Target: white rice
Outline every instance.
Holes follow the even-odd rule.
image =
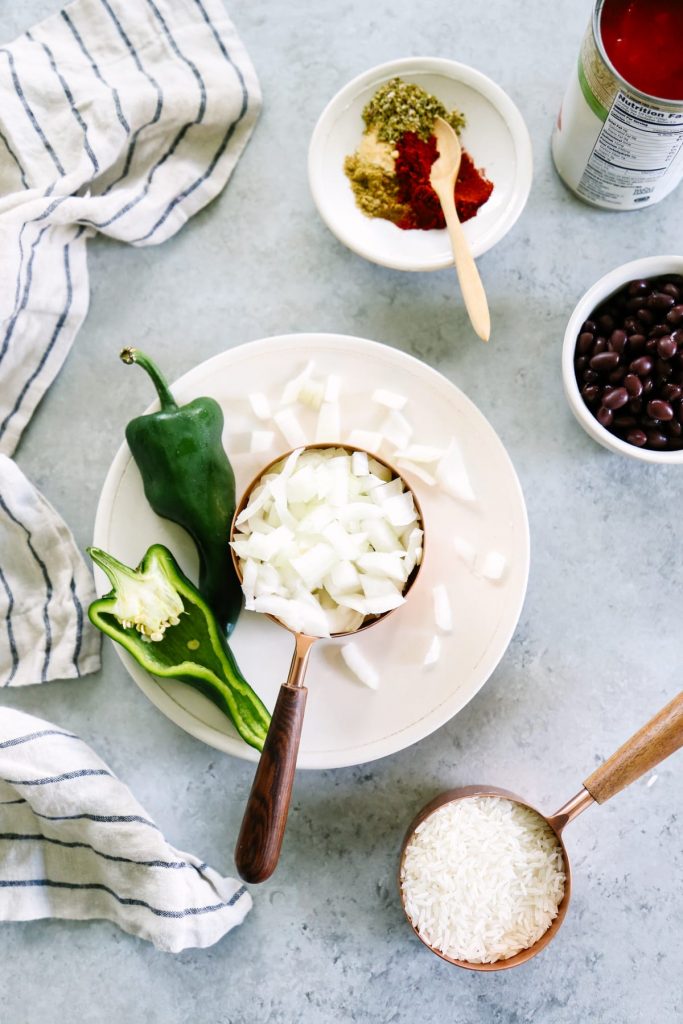
[[[423,940],[451,958],[472,963],[491,963],[511,957],[534,944],[547,931],[557,914],[565,886],[564,862],[559,841],[545,821],[533,811],[502,797],[473,797],[450,802],[432,813],[418,828],[406,849],[400,878],[407,914]]]

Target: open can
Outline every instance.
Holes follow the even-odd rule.
[[[568,187],[587,203],[610,210],[632,210],[659,202],[673,190],[683,177],[683,99],[670,100],[652,96],[633,88],[616,69],[608,57],[602,37],[601,25],[603,10],[613,0],[596,0],[592,19],[582,43],[577,69],[570,81],[561,106],[552,140],[552,155],[559,175]],[[679,45],[678,40],[672,40],[673,47]]]

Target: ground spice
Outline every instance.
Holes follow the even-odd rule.
[[[396,144],[398,154],[395,166],[396,180],[398,184],[397,202],[407,208],[407,214],[394,222],[402,229],[418,229],[427,230],[445,227],[445,221],[439,200],[429,182],[431,167],[438,156],[436,140],[432,135],[425,141],[413,132],[406,132]],[[460,168],[455,187],[455,200],[459,221],[464,222],[474,216],[478,210],[489,198],[494,186],[475,166],[469,154],[463,150]]]
[[[397,223],[409,215],[409,208],[398,201],[399,184],[396,176],[383,170],[381,166],[362,157],[357,153],[345,158],[344,170],[350,181],[357,205],[363,213],[370,217],[377,217]]]

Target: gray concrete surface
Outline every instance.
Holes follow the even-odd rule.
[[[551,167],[548,137],[589,13],[589,3],[497,0],[428,3],[234,0],[229,8],[259,73],[264,95],[263,117],[224,195],[160,248],[135,250],[97,239],[89,243],[92,307],[63,372],[43,402],[16,455],[19,464],[64,515],[83,547],[89,542],[99,490],[126,423],[150,398],[144,378],[117,371],[116,352],[123,341],[148,345],[173,377],[223,349],[278,332],[328,330],[370,337],[421,357],[463,388],[497,428],[520,474],[531,518],[532,562],[527,600],[514,640],[496,673],[469,706],[436,734],[401,754],[357,769],[305,773],[299,778],[282,862],[276,878],[254,891],[255,907],[243,926],[209,950],[168,956],[104,923],[41,922],[0,927],[1,1024],[138,1024],[301,1024],[451,1021],[461,1024],[674,1024],[682,1019],[680,756],[603,808],[592,808],[567,834],[576,875],[573,905],[555,944],[527,967],[493,976],[464,973],[441,962],[420,946],[403,919],[395,888],[396,855],[406,823],[426,800],[443,788],[478,780],[499,781],[551,809],[577,790],[582,778],[681,687],[681,470],[641,466],[603,451],[580,430],[564,403],[559,370],[560,341],[572,306],[590,283],[624,260],[679,248],[683,192],[637,214],[606,214],[583,205],[564,189]],[[487,348],[471,338],[450,271],[415,276],[376,268],[340,246],[319,220],[308,192],[305,155],[311,130],[323,105],[348,79],[382,60],[419,53],[455,58],[483,70],[510,92],[528,122],[534,147],[535,184],[520,223],[479,263],[491,304],[495,338]],[[40,714],[80,733],[121,774],[173,843],[232,873],[231,851],[254,768],[202,745],[168,722],[136,688],[107,644],[100,675],[1,695],[4,703]],[[57,0],[27,0],[0,6],[0,38],[7,40],[59,6]]]

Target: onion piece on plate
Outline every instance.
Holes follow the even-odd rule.
[[[444,633],[450,633],[453,627],[451,605],[447,590],[445,584],[438,584],[433,587],[433,592],[434,616],[437,627]]]
[[[379,686],[380,678],[378,673],[358,647],[357,643],[351,641],[344,644],[341,648],[341,656],[347,666],[360,682],[372,689],[377,690]]]

